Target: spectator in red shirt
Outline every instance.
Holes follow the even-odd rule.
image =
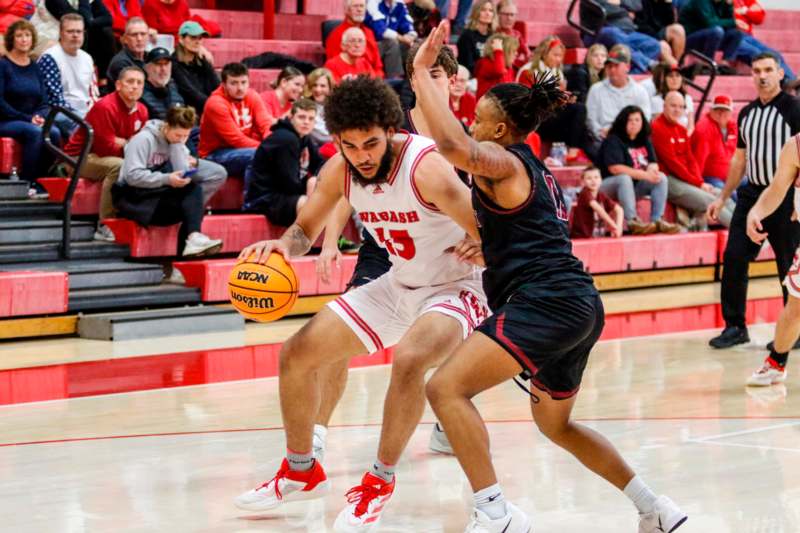
[[[583,187],[577,198],[577,202],[572,212],[570,232],[570,238],[586,238],[610,236],[618,238],[622,236],[623,232],[624,213],[622,207],[599,190],[602,180],[600,170],[593,165],[584,169],[582,173]]]
[[[744,34],[735,53],[735,59],[750,65],[755,57],[764,52],[772,53],[777,59],[785,74],[785,80],[790,81],[795,80],[795,74],[786,62],[783,56],[776,50],[767,46],[753,36],[753,26],[762,24],[766,16],[766,12],[757,0],[733,0],[734,8],[734,16],[737,28]]]
[[[328,35],[325,44],[326,58],[330,60],[336,57],[342,52],[344,32],[352,27],[357,27],[363,30],[366,41],[366,47],[365,58],[377,76],[384,77],[384,66],[374,34],[370,28],[365,24],[366,14],[366,0],[345,0],[345,20]]]
[[[247,67],[240,63],[229,63],[223,67],[221,74],[222,84],[211,94],[206,103],[200,126],[200,140],[198,151],[200,157],[208,159],[225,167],[229,176],[243,177],[245,172],[262,140],[268,136],[274,119],[267,110],[259,94],[249,87],[249,75]]]
[[[475,76],[477,80],[476,101],[480,99],[490,88],[501,83],[509,83],[514,81],[514,72],[512,66],[518,44],[516,39],[505,34],[495,33],[487,40],[487,45],[483,49],[483,55],[475,64]]]
[[[652,123],[653,144],[662,169],[668,176],[668,200],[675,205],[685,209],[695,217],[694,223],[699,230],[706,227],[705,212],[708,206],[716,199],[717,191],[714,187],[704,182],[700,168],[691,149],[691,144],[686,128],[679,122],[685,108],[684,96],[678,91],[670,91],[664,99],[664,111]],[[732,200],[722,211],[719,217],[720,221],[725,227],[729,226],[734,206]]]
[[[355,27],[347,29],[342,36],[342,51],[337,56],[327,60],[324,67],[332,73],[334,80],[337,84],[343,80],[356,77],[363,74],[373,77],[381,77],[381,75],[375,71],[366,57],[366,46],[367,40],[365,36],[365,32],[358,28]]]
[[[530,50],[525,37],[521,32],[514,27],[517,20],[517,6],[513,0],[502,0],[497,4],[498,26],[497,31],[510,36],[516,38],[518,42],[517,52],[513,62],[513,67],[516,72],[529,61],[530,55]]]
[[[268,111],[275,120],[288,117],[292,107],[293,103],[301,97],[305,86],[305,77],[301,71],[296,68],[291,66],[287,66],[282,69],[276,80],[272,85],[273,88],[260,94]]]
[[[112,17],[112,29],[116,38],[120,39],[125,31],[127,22],[131,17],[141,17],[142,4],[140,0],[102,0]]]
[[[159,34],[177,35],[179,29],[182,23],[192,18],[187,0],[145,0],[142,9],[142,15],[149,27],[155,29]]]
[[[100,222],[95,236],[96,240],[114,241],[114,236],[110,229],[102,223],[103,219],[115,217],[115,211],[112,203],[111,190],[119,175],[120,169],[123,163],[124,149],[131,137],[138,132],[149,118],[146,107],[139,101],[142,96],[145,82],[145,72],[137,66],[130,66],[122,69],[115,84],[116,91],[102,98],[94,104],[85,117],[85,121],[94,129],[94,137],[91,149],[80,171],[80,175],[91,180],[103,182],[100,204]],[[77,156],[86,140],[84,128],[78,128],[65,146],[65,153]]]
[[[470,78],[470,74],[468,69],[462,65],[459,65],[457,74],[453,79],[450,89],[450,97],[449,101],[451,109],[456,116],[464,125],[468,127],[472,124],[475,115],[476,97],[467,91],[467,84]]]
[[[733,103],[731,97],[727,95],[717,95],[714,99],[710,112],[700,119],[691,138],[691,147],[704,181],[716,188],[722,189],[725,183],[731,160],[736,149],[737,136],[738,130],[736,122],[732,117],[733,111]]]

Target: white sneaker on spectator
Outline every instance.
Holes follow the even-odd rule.
[[[222,247],[222,239],[212,239],[205,235],[199,232],[193,232],[187,237],[182,255],[185,256],[211,255],[218,252]]]
[[[755,371],[753,373],[747,380],[747,386],[756,387],[765,387],[782,383],[785,381],[787,373],[785,368],[781,368],[768,357],[767,357],[761,367]]]
[[[115,236],[113,232],[109,227],[99,222],[97,228],[94,234],[94,240],[99,241],[111,242],[115,242]]]
[[[173,267],[171,273],[169,277],[166,281],[168,283],[180,285],[185,285],[186,281],[182,273],[179,269]]]

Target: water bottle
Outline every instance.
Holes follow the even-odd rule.
[[[18,167],[14,166],[11,168],[11,172],[8,179],[11,181],[19,181],[20,179],[17,170],[17,168]]]
[[[564,166],[566,161],[567,153],[567,148],[565,143],[561,142],[557,142],[552,145],[550,153],[550,157],[556,161],[557,161],[559,166]]]

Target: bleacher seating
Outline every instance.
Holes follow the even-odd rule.
[[[80,178],[74,191],[71,203],[72,215],[97,215],[99,211],[100,198],[102,190],[102,182]],[[70,181],[70,178],[57,177],[45,177],[37,180],[47,191],[49,195],[48,200],[53,203],[62,203],[66,196]]]
[[[35,315],[67,312],[68,288],[67,274],[62,272],[14,271],[12,272],[0,272],[0,292],[3,296],[0,300],[0,317]]]
[[[4,137],[0,137],[0,174],[10,174],[13,167],[19,168],[21,165],[21,145],[11,138]]]

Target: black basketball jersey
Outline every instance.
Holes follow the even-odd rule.
[[[517,288],[525,284],[529,294],[542,297],[583,295],[596,293],[592,278],[585,272],[582,263],[573,255],[568,229],[568,216],[560,187],[543,163],[536,158],[527,144],[510,145],[506,149],[522,161],[532,182],[530,196],[522,205],[510,210],[501,208],[488,198],[477,186],[473,185],[472,200],[482,240],[482,249],[487,268],[483,275],[484,287],[491,309],[496,310],[508,300]]]

